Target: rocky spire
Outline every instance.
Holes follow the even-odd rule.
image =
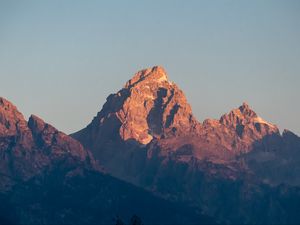
[[[155,66],[155,67],[144,69],[138,72],[134,75],[132,79],[131,79],[125,84],[125,88],[131,88],[135,86],[141,82],[145,84],[146,83],[155,83],[168,82],[168,77],[166,72],[164,68],[160,66]]]
[[[270,123],[266,121],[257,115],[257,114],[248,104],[244,102],[241,106],[229,112],[229,113],[222,116],[219,121],[222,124],[230,128],[234,128],[239,136],[245,138],[249,138],[249,136],[251,136],[250,140],[254,139],[258,139],[261,138],[266,135],[270,135],[275,133],[279,135],[279,130],[276,125]]]
[[[159,66],[142,70],[138,72],[125,84],[124,88],[117,93],[108,97],[106,102],[101,111],[89,126],[90,131],[87,133],[92,133],[93,138],[100,133],[109,138],[113,137],[115,132],[119,133],[119,137],[124,141],[128,141],[132,140],[144,145],[148,144],[153,138],[161,138],[172,135],[182,135],[193,130],[198,124],[192,113],[191,107],[187,102],[185,95],[175,84],[169,81],[166,71]],[[102,134],[102,127],[106,127],[106,134]],[[80,132],[86,134],[86,130]],[[107,129],[111,134],[107,134]]]
[[[249,103],[243,102],[243,104],[238,108],[241,113],[242,113],[244,117],[251,118],[257,117],[257,114],[252,110],[248,104]]]

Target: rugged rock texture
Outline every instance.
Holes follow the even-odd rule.
[[[243,103],[240,107],[231,111],[227,114],[223,115],[219,120],[214,120],[208,119],[203,122],[203,126],[204,128],[201,135],[204,135],[205,139],[210,143],[217,142],[219,146],[223,146],[226,150],[239,154],[248,152],[255,148],[264,137],[271,136],[280,136],[278,128],[274,125],[265,121],[254,112],[247,103]]]
[[[0,224],[111,224],[115,224],[117,216],[121,217],[124,221],[129,221],[130,217],[136,214],[141,217],[144,224],[215,224],[214,220],[202,214],[199,210],[178,202],[174,203],[161,199],[146,191],[112,177],[104,173],[95,162],[89,151],[85,150],[78,141],[59,131],[36,116],[32,115],[27,122],[22,115],[13,104],[3,98],[0,98],[0,198],[1,202],[0,211]]]
[[[201,127],[192,114],[192,110],[183,93],[176,85],[168,80],[165,70],[161,67],[153,67],[139,72],[133,76],[118,93],[110,95],[107,100],[102,109],[87,127],[71,136],[77,139],[87,148],[93,151],[94,155],[107,170],[118,176],[127,176],[123,166],[119,167],[115,165],[121,163],[132,168],[126,168],[135,172],[139,166],[135,163],[142,164],[146,154],[145,151],[136,152],[136,147],[143,148],[153,140],[184,136],[188,133],[195,133]]]
[[[116,94],[110,95],[102,109],[88,126],[82,130],[72,135],[93,152],[94,156],[104,165],[111,174],[152,191],[172,200],[188,202],[204,209],[207,214],[214,215],[223,222],[234,223],[298,223],[300,219],[293,210],[300,201],[299,191],[285,186],[274,189],[268,186],[286,182],[283,176],[273,176],[268,172],[264,173],[262,168],[266,165],[260,161],[260,155],[265,155],[271,153],[273,158],[268,158],[269,172],[274,168],[291,172],[290,168],[283,163],[278,152],[284,152],[288,155],[295,154],[299,148],[299,138],[288,132],[281,134],[276,126],[267,122],[257,115],[246,103],[224,115],[219,120],[207,119],[201,124],[195,119],[183,93],[174,83],[170,82],[163,68],[159,67],[153,67],[139,72]],[[291,180],[296,181],[295,175],[300,173],[296,170]],[[279,167],[275,167],[277,160],[281,162]],[[299,162],[298,157],[293,162]],[[293,207],[287,207],[290,202]],[[269,181],[265,182],[267,176]]]
[[[16,135],[22,131],[27,130],[27,123],[24,118],[23,116],[12,103],[1,97],[0,98],[0,135],[1,137],[6,136],[12,136]]]
[[[179,136],[186,132],[192,132],[196,130],[199,125],[195,118],[193,117],[191,108],[186,99],[182,91],[173,83],[168,80],[165,70],[161,67],[155,67],[143,70],[134,75],[134,77],[126,83],[125,87],[117,93],[109,96],[102,109],[87,128],[72,136],[89,141],[93,136],[101,136],[103,140],[107,136],[111,138],[111,133],[116,131],[122,141],[127,141],[131,140],[143,145],[147,144],[154,138],[165,138],[171,136]],[[106,135],[102,135],[105,131]]]
[[[165,138],[169,136],[178,136],[185,132],[191,132],[195,131],[198,124],[195,118],[193,117],[191,108],[186,99],[182,91],[173,83],[168,80],[165,70],[161,67],[153,67],[152,69],[148,69],[138,72],[131,80],[126,83],[125,88],[130,92],[130,96],[125,102],[122,109],[118,114],[122,125],[120,130],[120,134],[123,140],[133,139],[143,144],[148,144],[154,137],[161,138]]]
[[[67,169],[80,166],[87,168],[93,168],[94,164],[93,157],[84,149],[80,143],[67,135],[57,130],[53,127],[42,120],[35,116],[31,116],[28,123],[14,105],[3,98],[0,98],[0,155],[1,159],[0,163],[1,175],[0,189],[8,188],[16,182],[25,181],[36,175],[40,174],[45,170],[51,170],[52,165],[59,163]]]
[[[139,214],[146,224],[204,224],[216,222],[203,216],[202,212],[215,218],[219,223],[240,224],[299,224],[300,187],[300,138],[286,129],[281,136],[276,126],[263,120],[245,103],[241,106],[222,116],[219,120],[207,119],[201,124],[195,119],[183,93],[174,83],[170,82],[163,68],[155,67],[138,72],[118,93],[109,96],[102,109],[88,126],[70,137],[59,131],[36,116],[31,116],[28,122],[12,103],[0,97],[0,198],[2,205],[0,209],[0,223],[43,224],[107,224],[113,222],[113,218],[118,215],[127,219],[135,213]],[[148,190],[164,199],[163,200],[141,189],[112,177],[99,169],[89,149],[110,174]],[[71,137],[80,141],[83,145]]]

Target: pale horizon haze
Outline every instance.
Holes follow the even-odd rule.
[[[138,71],[144,68],[160,65],[166,69],[170,80],[174,81],[185,93],[195,115],[201,123],[205,118],[217,118],[246,102],[264,119],[279,126],[281,131],[286,128],[300,135],[300,1],[295,0],[277,1],[178,1],[174,0],[158,1],[82,1],[76,0],[56,1],[5,1],[0,1],[0,95],[14,103],[27,119],[33,113],[60,130],[69,134],[85,127],[101,109],[107,96],[118,91]]]

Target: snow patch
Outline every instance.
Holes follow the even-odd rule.
[[[275,125],[274,125],[270,123],[269,123],[260,117],[259,116],[255,118],[254,121],[254,122],[259,123],[265,124],[271,127],[275,127]]]

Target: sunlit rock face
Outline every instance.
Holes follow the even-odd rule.
[[[274,125],[265,121],[254,112],[247,103],[243,103],[240,107],[229,112],[229,113],[222,116],[219,122],[224,125],[231,128],[235,129],[237,133],[242,139],[244,138],[248,138],[252,139],[252,140],[261,138],[266,135],[275,134],[279,134],[279,132],[278,128]]]
[[[158,138],[181,135],[184,132],[190,132],[196,129],[197,122],[193,116],[191,108],[186,99],[182,91],[173,83],[169,81],[165,70],[161,67],[154,67],[150,69],[143,70],[134,75],[132,79],[126,83],[125,88],[128,91],[129,95],[125,101],[121,110],[116,114],[122,125],[120,129],[120,135],[124,141],[132,139],[143,144],[148,144],[154,137]]]
[[[261,145],[264,138],[270,136],[280,136],[279,130],[277,126],[266,121],[259,117],[247,103],[243,103],[240,107],[232,110],[228,113],[223,115],[219,120],[208,119],[203,122],[203,126],[202,133],[206,139],[210,143],[216,143],[232,153],[239,154],[248,152],[255,148],[257,145]]]
[[[126,141],[134,141],[140,144],[145,145],[155,138],[160,138],[168,136],[172,136],[181,135],[182,132],[189,132],[196,129],[198,124],[192,114],[192,110],[183,93],[175,84],[169,81],[165,70],[161,67],[154,67],[140,71],[134,75],[132,79],[125,84],[124,88],[115,94],[110,95],[107,100],[102,109],[97,116],[87,128],[79,133],[86,133],[85,131],[90,130],[88,136],[99,136],[98,133],[111,133],[112,128],[116,133],[112,134],[109,138],[118,134],[121,140]],[[80,135],[74,135],[81,139]]]
[[[1,97],[0,98],[0,136],[12,136],[17,134],[17,133],[27,129],[27,123],[24,118],[24,117],[11,102]]]

